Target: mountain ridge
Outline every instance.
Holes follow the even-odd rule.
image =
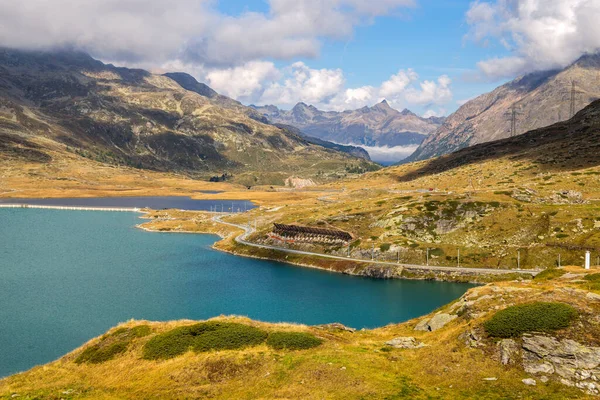
[[[163,171],[180,172],[206,178],[228,171],[245,183],[282,183],[288,175],[315,176],[320,162],[329,165],[331,174],[344,174],[348,164],[369,162],[329,148],[316,145],[291,132],[266,123],[252,109],[217,93],[182,74],[174,75],[177,80],[187,79],[189,90],[170,77],[138,69],[130,69],[103,63],[84,53],[64,51],[25,51],[3,48],[0,52],[0,129],[4,141],[0,151],[16,160],[27,162],[28,154],[38,161],[43,159],[47,147],[107,163]]]
[[[385,146],[390,147],[399,146],[416,145],[422,142],[427,135],[434,132],[442,121],[438,119],[422,118],[407,109],[400,111],[393,109],[386,100],[369,107],[365,106],[356,110],[336,111],[322,111],[311,105],[301,102],[297,103],[290,111],[282,110],[273,105],[260,106],[250,105],[272,122],[294,126],[307,135],[337,143],[380,147]]]
[[[515,106],[516,116],[516,135],[569,119],[570,107],[570,94],[572,82],[576,82],[575,111],[579,111],[596,99],[600,98],[600,54],[589,54],[582,57],[564,69],[534,72],[517,78],[469,101],[448,117],[440,128],[424,140],[416,151],[403,162],[417,161],[439,156],[466,147],[511,136],[511,107]]]

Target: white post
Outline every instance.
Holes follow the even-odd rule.
[[[427,248],[426,251],[426,265],[429,266],[429,248]]]
[[[561,256],[559,252],[558,257],[558,266],[560,269],[561,265]]]
[[[588,270],[590,269],[591,263],[590,258],[591,256],[590,251],[586,251],[585,258],[585,269]]]
[[[457,266],[460,267],[460,249],[457,250],[458,254],[457,252],[458,255],[457,256]]]
[[[518,261],[517,259],[518,263],[518,268],[516,269],[520,269],[520,251],[518,251]]]

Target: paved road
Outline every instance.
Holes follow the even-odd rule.
[[[368,260],[332,255],[292,249],[275,246],[254,243],[247,240],[248,236],[255,231],[252,227],[232,223],[223,221],[222,218],[227,215],[213,216],[213,221],[241,229],[245,232],[236,237],[235,241],[242,244],[258,248],[281,251],[287,253],[314,256],[332,259],[345,260],[371,264],[401,266],[408,269],[413,269],[437,271],[456,272],[466,272],[478,274],[505,274],[517,272],[527,274],[536,275],[541,271],[531,270],[517,270],[482,268],[451,267],[419,265],[413,264],[400,264],[392,262],[372,260]]]

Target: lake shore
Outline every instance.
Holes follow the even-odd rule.
[[[318,256],[290,254],[275,250],[252,247],[239,243],[235,239],[243,234],[243,230],[232,226],[216,223],[212,217],[217,214],[170,211],[152,211],[141,217],[150,221],[137,225],[138,228],[151,232],[213,234],[219,235],[222,239],[214,243],[212,247],[217,250],[243,257],[280,262],[306,268],[311,268],[361,277],[366,277],[376,279],[393,279],[430,280],[450,282],[475,283],[479,284],[500,281],[520,279],[531,279],[531,275],[517,271],[509,275],[496,273],[484,274],[466,269],[459,271],[450,271],[436,270],[403,265],[378,265],[374,263],[345,260],[337,260],[325,259]]]

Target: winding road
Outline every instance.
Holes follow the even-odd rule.
[[[234,240],[238,243],[249,246],[264,249],[281,251],[286,253],[304,255],[333,259],[380,265],[395,266],[400,266],[407,269],[412,269],[451,272],[459,272],[484,275],[494,274],[495,275],[501,274],[520,273],[536,276],[540,271],[536,270],[500,269],[484,268],[451,267],[396,263],[387,261],[369,260],[318,253],[275,246],[254,243],[247,240],[248,236],[254,232],[253,227],[223,221],[222,218],[232,214],[220,215],[212,217],[215,222],[234,227],[243,230],[243,234],[237,236]]]

